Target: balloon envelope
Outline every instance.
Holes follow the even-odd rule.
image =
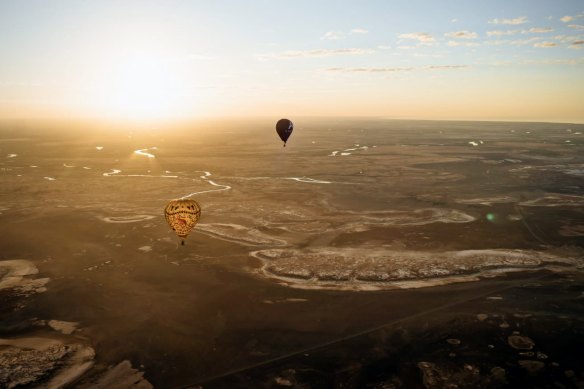
[[[201,209],[199,205],[195,200],[189,199],[176,199],[178,200],[173,200],[168,203],[165,209],[165,217],[169,225],[182,240],[182,244],[200,218],[201,214]]]
[[[279,136],[284,143],[284,147],[286,143],[286,142],[290,136],[293,130],[293,123],[288,119],[280,119],[276,124],[276,130]]]

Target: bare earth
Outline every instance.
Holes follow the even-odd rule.
[[[575,124],[321,119],[298,119],[286,149],[281,147],[271,119],[196,123],[148,128],[62,123],[0,123],[0,304],[0,387],[159,388],[196,387],[396,388],[497,387],[576,387],[584,385],[584,128]],[[196,199],[202,207],[202,218],[183,247],[164,221],[163,210],[169,200],[184,196]]]

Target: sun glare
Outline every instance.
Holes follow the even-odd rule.
[[[118,57],[101,73],[97,88],[98,104],[103,114],[119,118],[136,119],[155,119],[179,116],[184,109],[181,99],[181,83],[182,81],[180,68],[177,63],[163,57],[143,54],[132,54]]]

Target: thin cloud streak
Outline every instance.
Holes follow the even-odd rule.
[[[426,32],[414,32],[416,33],[411,33],[401,34],[397,36],[401,39],[408,39],[417,40],[424,43],[430,42],[434,42],[435,38],[430,34]]]
[[[443,70],[466,69],[471,67],[468,65],[430,65],[423,67],[419,68],[413,67],[335,67],[324,69],[328,72],[349,73],[385,73],[408,72],[419,70]]]
[[[384,73],[403,72],[412,71],[416,69],[412,67],[362,67],[347,68],[338,67],[326,68],[325,71],[330,72],[356,73]]]
[[[487,31],[487,36],[503,36],[514,35],[520,32],[520,30],[496,30],[494,31]]]
[[[337,40],[344,39],[349,35],[359,34],[360,35],[368,34],[368,30],[361,28],[354,28],[348,33],[347,33],[340,31],[329,31],[324,34],[320,39],[323,40]]]
[[[533,37],[528,39],[506,40],[490,40],[483,42],[487,45],[496,46],[503,45],[522,46],[534,44],[543,39],[542,37]]]
[[[468,30],[463,30],[461,31],[451,32],[443,34],[447,37],[451,38],[470,39],[475,39],[479,36],[476,32],[466,31]]]
[[[549,27],[533,27],[535,28],[531,28],[528,30],[523,30],[522,33],[545,33],[554,31],[554,29]]]
[[[558,45],[558,44],[554,42],[545,41],[543,42],[539,42],[534,44],[533,46],[535,47],[542,48],[546,48],[557,47]]]
[[[521,39],[510,41],[510,44],[516,46],[520,46],[534,44],[543,39],[544,38],[538,37],[531,37],[533,38],[525,39]]]
[[[567,23],[575,20],[578,19],[584,18],[584,12],[574,15],[568,15],[564,16],[561,18],[560,19],[562,22]]]
[[[424,68],[424,69],[435,70],[441,70],[460,69],[467,69],[471,67],[468,65],[432,65]]]
[[[575,65],[584,64],[584,58],[581,58],[577,59],[555,59],[533,60],[526,60],[522,61],[522,64],[531,65]]]
[[[569,43],[583,39],[583,36],[581,35],[557,35],[552,38],[563,43]]]
[[[488,23],[493,24],[514,25],[518,25],[527,23],[528,21],[526,16],[522,16],[512,19],[502,19],[496,18],[488,21]]]
[[[473,47],[480,46],[480,43],[475,42],[457,41],[448,41],[447,44],[448,46],[453,47]]]
[[[343,39],[345,36],[345,34],[339,31],[328,31],[320,38],[323,40],[336,40]]]
[[[288,59],[295,58],[318,57],[326,57],[344,55],[363,55],[370,54],[376,51],[372,49],[350,48],[346,48],[344,49],[319,49],[303,51],[287,51],[283,52],[264,55],[258,55],[257,58],[262,60],[271,59]]]

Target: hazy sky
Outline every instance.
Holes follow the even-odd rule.
[[[258,0],[142,1],[106,0],[0,0],[0,117],[67,116],[119,117],[140,119],[254,115],[279,116],[380,116],[394,118],[575,121],[584,123],[584,2],[580,0],[540,0],[380,1]]]

